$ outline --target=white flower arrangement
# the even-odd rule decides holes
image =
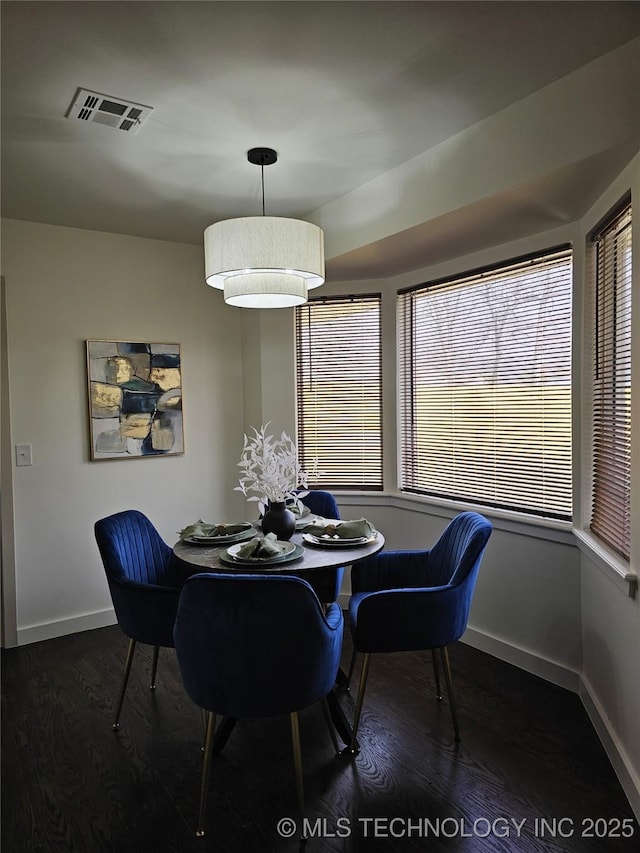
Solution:
[[[258,430],[252,426],[253,435],[248,437],[245,433],[241,458],[237,465],[242,470],[238,485],[234,490],[240,491],[246,496],[248,501],[257,501],[262,515],[271,503],[286,502],[290,508],[295,507],[302,512],[302,505],[300,499],[308,492],[297,492],[301,487],[306,489],[311,475],[302,469],[298,461],[297,448],[292,438],[283,431],[279,440],[267,432],[270,421]],[[249,492],[256,493],[250,497]]]

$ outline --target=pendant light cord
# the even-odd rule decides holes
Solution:
[[[265,200],[264,177],[264,169],[265,165],[270,165],[277,162],[277,152],[269,148],[252,148],[247,153],[247,158],[250,163],[254,165],[259,165],[261,169],[262,206],[262,215],[265,216]]]

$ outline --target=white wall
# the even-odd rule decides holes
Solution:
[[[581,696],[621,781],[636,815],[640,815],[640,732],[638,725],[640,710],[640,668],[637,660],[640,650],[640,608],[637,600],[632,600],[609,573],[583,554],[581,566],[583,654]]]
[[[244,425],[247,433],[252,426],[258,428],[263,424],[270,423],[270,431],[275,434],[285,431],[294,437],[296,420],[295,379],[295,360],[293,336],[294,330],[294,313],[292,309],[265,310],[245,310],[241,310],[243,334]]]
[[[514,523],[486,509],[478,508],[492,521],[494,528],[480,570],[468,627],[463,639],[468,643],[573,691],[578,691],[581,660],[580,574],[579,553],[569,532],[549,529],[541,531],[532,524]],[[387,549],[425,548],[434,543],[456,511],[472,508],[437,506],[395,494],[383,496],[342,497],[339,501],[343,517],[368,517],[385,535]]]
[[[110,598],[93,536],[93,523],[102,516],[126,508],[138,508],[147,514],[170,544],[181,526],[200,517],[213,520],[229,511],[244,513],[244,498],[231,490],[242,443],[243,426],[242,313],[225,306],[221,293],[203,285],[202,252],[199,247],[16,221],[4,220],[2,270],[5,278],[10,397],[10,414],[3,410],[5,442],[33,444],[33,466],[13,469],[18,642],[27,642],[113,621]],[[145,340],[182,343],[185,454],[176,457],[90,462],[85,357],[85,339]],[[2,501],[10,500],[10,492],[3,487]],[[12,573],[15,567],[3,564],[3,573]]]

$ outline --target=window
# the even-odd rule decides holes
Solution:
[[[400,386],[401,484],[403,491],[560,519],[571,517],[571,249],[565,246],[545,253],[399,292],[398,323]]]
[[[592,426],[593,434],[591,531],[628,561],[630,554],[631,397],[631,281],[632,269],[631,206],[627,199],[622,209],[608,219],[592,237],[591,258],[592,262],[590,312],[592,327]]]
[[[316,488],[371,490],[382,490],[382,410],[380,294],[315,299],[296,309],[296,337],[298,440],[300,461],[304,469],[312,469],[315,459],[320,473],[318,481],[313,483]]]

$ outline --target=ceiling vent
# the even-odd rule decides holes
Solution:
[[[79,88],[66,115],[67,118],[90,123],[95,123],[130,133],[136,133],[154,108],[105,95]]]

